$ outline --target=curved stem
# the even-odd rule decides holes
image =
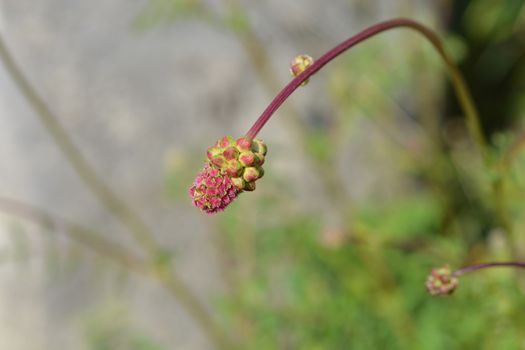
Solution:
[[[246,137],[254,138],[274,113],[282,104],[304,81],[308,79],[328,63],[344,52],[367,39],[380,33],[392,29],[402,27],[413,29],[428,39],[433,46],[442,58],[445,63],[457,96],[465,114],[469,130],[485,162],[488,163],[488,156],[487,143],[483,134],[480,123],[478,114],[466,84],[459,70],[445,50],[443,45],[438,36],[431,30],[419,23],[409,19],[394,19],[388,21],[382,22],[372,26],[344,41],[326,53],[317,60],[301,74],[290,82],[274,99],[257,120],[252,127],[246,134]]]
[[[330,167],[325,166],[322,160],[308,152],[309,148],[308,140],[311,136],[309,132],[301,120],[299,110],[292,104],[288,104],[286,112],[286,125],[299,144],[307,163],[313,173],[316,173],[319,180],[327,195],[328,200],[326,205],[331,207],[330,212],[335,213],[339,212],[341,218],[346,215],[351,207],[352,200],[347,190],[339,185],[343,182],[338,172],[330,171]],[[246,26],[241,30],[234,30],[234,34],[240,43],[249,59],[248,59],[259,79],[270,94],[279,89],[281,85],[277,71],[272,65],[271,57],[264,44],[251,24],[247,21]],[[246,16],[245,10],[238,0],[224,0],[225,4],[231,14],[239,14],[242,16]]]
[[[205,308],[170,266],[162,265],[163,272],[159,274],[159,257],[163,255],[163,250],[157,244],[152,233],[142,219],[123,201],[116,195],[111,190],[99,176],[72,141],[64,128],[48,106],[35,90],[16,63],[0,34],[0,57],[13,80],[57,145],[79,176],[102,204],[117,218],[123,223],[136,241],[146,252],[151,261],[149,267],[172,296],[178,299],[201,327],[218,349],[231,349],[229,341],[216,324]]]
[[[525,262],[492,262],[490,263],[483,263],[469,266],[459,269],[452,273],[453,276],[457,277],[462,275],[468,273],[478,270],[487,268],[500,267],[521,268],[525,268]]]

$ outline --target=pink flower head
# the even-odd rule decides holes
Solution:
[[[189,190],[189,193],[193,200],[193,204],[210,215],[224,210],[237,196],[240,191],[233,185],[230,177],[224,174],[216,168],[212,167],[207,163],[201,171],[197,175],[192,185]]]
[[[206,153],[207,157],[206,165],[197,175],[194,182],[190,188],[189,192],[195,206],[210,214],[222,211],[243,191],[254,191],[256,187],[255,181],[264,176],[263,165],[268,148],[262,140],[243,137],[236,140],[230,136],[225,136],[216,142],[214,146],[208,148]]]

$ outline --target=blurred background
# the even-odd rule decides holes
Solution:
[[[0,33],[10,54],[3,49],[0,81],[0,348],[12,350],[45,349],[139,350],[240,348],[245,349],[525,349],[525,275],[522,271],[489,270],[462,277],[457,293],[447,298],[430,298],[423,284],[431,268],[448,263],[453,268],[479,262],[525,259],[525,133],[525,0],[453,0],[345,0],[319,1],[152,0],[32,1],[0,0]],[[415,19],[438,31],[465,76],[478,106],[489,147],[490,168],[485,165],[469,133],[440,59],[419,34],[404,29],[388,32],[359,45],[326,67],[290,98],[258,136],[269,145],[265,176],[255,192],[241,195],[224,213],[209,217],[193,207],[186,191],[204,162],[206,148],[224,135],[242,136],[289,78],[288,63],[300,52],[318,57],[342,40],[379,21],[401,16]]]

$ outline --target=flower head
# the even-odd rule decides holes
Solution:
[[[221,211],[235,199],[240,192],[255,190],[255,181],[261,178],[264,173],[262,166],[267,152],[267,147],[262,140],[243,137],[236,140],[229,136],[225,136],[207,149],[207,161],[205,166],[197,176],[189,191],[190,195],[193,199],[193,204],[208,213],[212,214]]]
[[[427,291],[432,295],[448,295],[452,293],[457,288],[458,284],[458,279],[453,275],[451,269],[447,264],[442,267],[433,269],[431,273],[427,278],[426,285]]]

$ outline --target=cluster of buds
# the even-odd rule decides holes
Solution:
[[[304,54],[295,57],[292,61],[290,65],[290,72],[292,76],[296,77],[300,75],[302,73],[310,66],[314,63],[314,61],[312,57],[308,55]],[[309,80],[310,79],[306,79],[301,85],[303,86],[307,84]]]
[[[433,269],[431,273],[427,278],[426,285],[427,291],[432,295],[448,295],[454,292],[458,285],[458,281],[457,277],[453,274],[449,266],[445,264],[445,266],[438,268]]]
[[[243,191],[252,191],[256,189],[255,181],[261,178],[264,174],[263,165],[268,148],[262,140],[243,137],[236,140],[229,136],[225,136],[216,142],[216,144],[207,150],[207,161],[205,167],[197,176],[189,191],[195,206],[210,214],[222,211],[228,205]]]

